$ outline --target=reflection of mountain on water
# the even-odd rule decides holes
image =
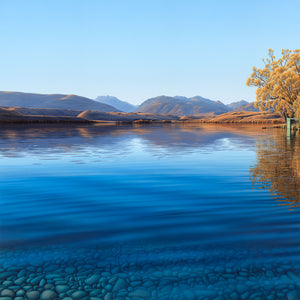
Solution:
[[[268,189],[276,199],[283,205],[289,205],[291,208],[300,206],[300,142],[299,137],[295,137],[290,140],[287,139],[285,131],[278,130],[272,138],[264,139],[260,139],[256,147],[257,159],[256,163],[250,170],[250,177],[254,187],[261,189]]]
[[[41,155],[52,153],[56,154],[76,150],[83,150],[87,148],[96,148],[100,150],[112,149],[113,144],[115,151],[129,151],[130,143],[133,139],[138,138],[144,143],[148,143],[155,148],[179,150],[193,148],[202,148],[214,146],[218,143],[222,146],[222,141],[230,139],[233,144],[236,139],[238,146],[252,147],[255,143],[255,139],[258,134],[265,135],[266,133],[259,128],[250,127],[216,126],[175,125],[167,124],[166,125],[144,126],[96,126],[92,125],[68,126],[5,126],[1,129],[0,136],[0,153],[5,156],[19,156],[23,154],[32,154],[37,153]]]

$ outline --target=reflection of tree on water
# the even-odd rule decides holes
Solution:
[[[278,132],[274,132],[275,136],[269,139],[262,138],[258,143],[256,147],[257,162],[254,166],[250,168],[250,178],[254,187],[262,189],[268,189],[277,200],[281,202],[281,205],[288,205],[291,207],[295,207],[300,206],[300,141],[299,137],[295,137],[289,140],[288,140],[284,131],[278,129]]]

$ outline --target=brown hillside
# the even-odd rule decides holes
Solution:
[[[18,112],[8,110],[10,109],[0,108],[0,120],[6,121],[13,120],[20,120],[25,117],[25,116]]]
[[[20,113],[24,115],[36,115],[43,116],[71,116],[75,117],[83,111],[78,110],[62,109],[56,109],[38,108],[18,107],[4,107],[2,108],[7,108],[8,110]]]
[[[257,112],[241,111],[243,112],[230,112],[215,116],[209,118],[195,119],[185,119],[184,121],[194,122],[215,123],[284,123],[284,119],[277,113]]]
[[[15,111],[5,108],[0,108],[0,123],[50,123],[71,122],[77,122],[81,123],[83,122],[85,123],[90,121],[81,118],[69,116],[53,116],[37,115],[31,116],[33,115],[25,115]]]
[[[146,113],[132,113],[110,112],[109,113],[103,112],[90,110],[86,110],[78,115],[78,117],[83,118],[88,120],[117,121],[126,121],[130,122],[138,120],[148,120],[157,121],[170,120],[168,121],[175,120],[179,120],[179,118],[175,116],[167,115],[161,115]]]

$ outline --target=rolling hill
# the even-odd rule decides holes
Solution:
[[[194,116],[188,117],[181,117],[180,120],[184,122],[197,123],[222,123],[220,124],[229,123],[236,123],[259,124],[267,123],[272,124],[279,124],[284,123],[284,119],[282,117],[279,113],[262,112],[242,111],[236,112],[233,111],[218,115],[203,117],[198,118]]]
[[[0,108],[2,108],[25,115],[29,115],[34,116],[36,115],[41,116],[69,116],[76,117],[83,111],[79,110],[60,109],[38,108],[18,107],[13,107],[3,106]]]
[[[0,107],[0,123],[89,123],[90,121],[83,118],[73,116],[59,115],[27,115],[17,111],[12,108],[2,107]]]
[[[110,121],[115,122],[121,121],[128,122],[141,122],[146,121],[163,122],[178,121],[179,117],[175,116],[137,113],[113,112],[107,112],[90,110],[82,111],[78,110],[58,109],[32,108],[0,106],[0,123],[91,123],[95,121],[104,122]]]
[[[108,112],[115,111],[113,112],[118,112],[119,110],[112,106],[102,103],[100,103],[91,99],[75,95],[53,94],[38,94],[32,93],[12,92],[8,92],[0,91],[0,106],[18,107],[39,108],[46,108],[67,109],[78,110],[82,111],[90,109],[91,110],[96,110]]]
[[[97,111],[88,110],[83,112],[78,115],[79,118],[83,118],[87,120],[92,120],[113,121],[132,121],[143,120],[160,121],[167,120],[165,121],[179,120],[179,117],[168,115],[151,114],[147,113],[135,113],[113,112],[108,112],[110,113]]]

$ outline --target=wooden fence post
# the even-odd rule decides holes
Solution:
[[[287,137],[290,137],[291,131],[291,118],[287,118],[287,124],[286,122],[287,126],[286,124],[287,128]]]

